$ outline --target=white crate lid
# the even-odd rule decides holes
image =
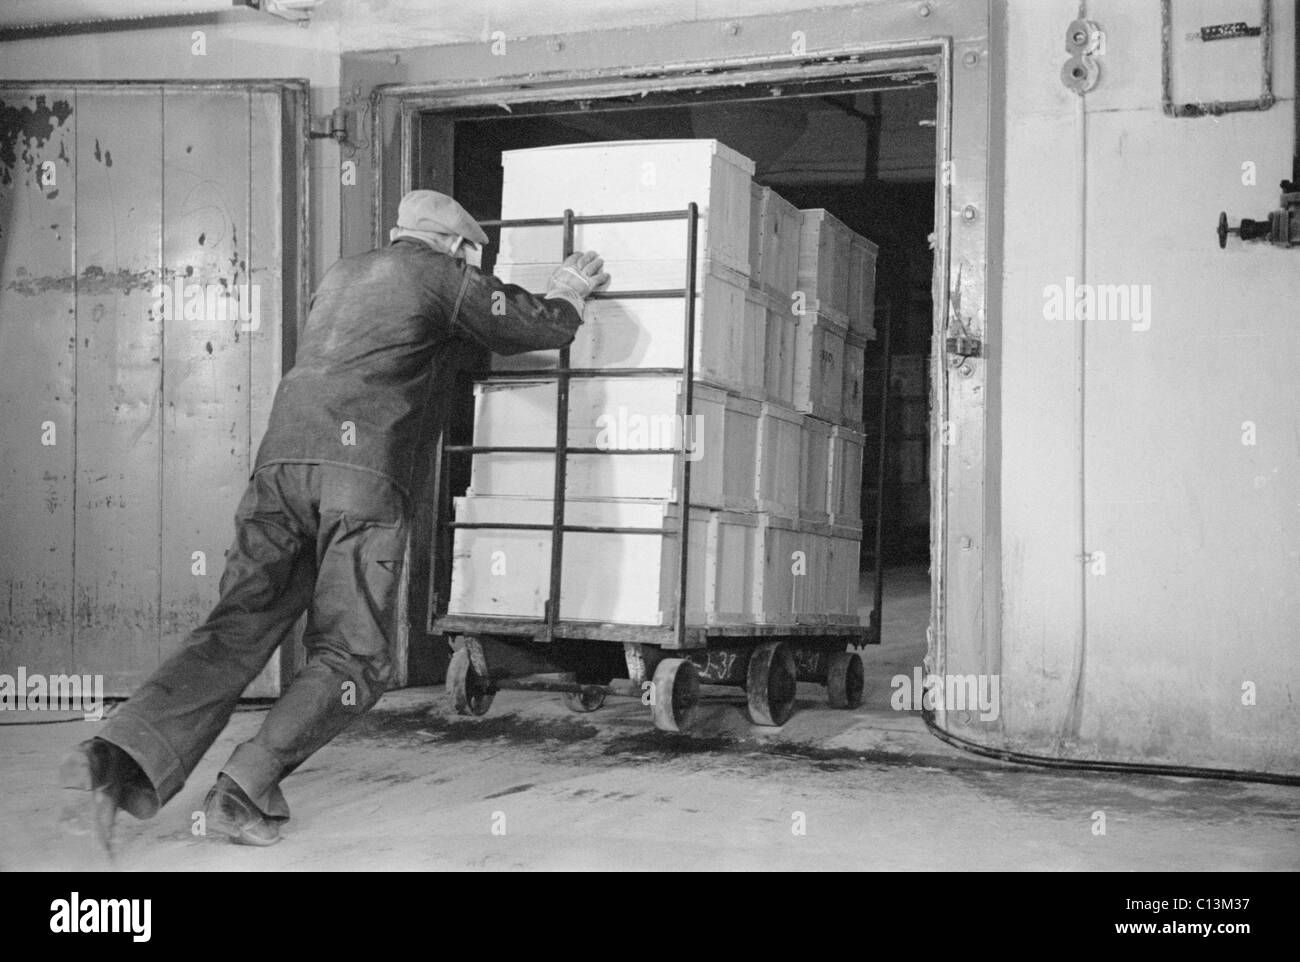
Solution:
[[[684,150],[697,150],[717,155],[752,176],[755,170],[754,161],[715,139],[700,138],[696,139],[656,139],[601,141],[515,149],[502,152],[502,167],[518,159],[526,159],[531,156],[570,152],[588,152]]]

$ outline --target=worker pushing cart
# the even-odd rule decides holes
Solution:
[[[108,721],[98,736],[79,745],[62,763],[62,785],[80,792],[75,809],[109,851],[117,810],[147,819],[176,794],[227,723],[240,696],[306,612],[306,663],[265,717],[256,735],[236,748],[205,800],[205,832],[246,844],[273,845],[290,813],[279,781],[379,700],[390,681],[398,588],[416,492],[446,406],[443,362],[468,343],[503,354],[565,347],[581,325],[584,299],[609,280],[599,255],[579,251],[563,259],[542,298],[467,265],[464,250],[488,242],[482,228],[451,196],[420,189],[403,197],[389,246],[343,258],[331,267],[314,293],[293,368],[281,381],[248,487],[235,515],[236,534],[220,584],[220,598],[208,618]]]

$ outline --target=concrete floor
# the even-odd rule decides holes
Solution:
[[[751,726],[738,691],[707,688],[698,729],[683,737],[656,732],[640,703],[614,699],[596,715],[573,716],[550,694],[502,692],[485,718],[467,720],[448,713],[441,689],[391,692],[369,716],[317,755],[284,786],[294,813],[283,842],[271,849],[247,849],[190,835],[191,818],[231,748],[256,730],[261,712],[241,710],[180,795],[149,823],[121,818],[118,855],[113,863],[58,826],[63,793],[52,787],[61,753],[94,731],[95,723],[0,725],[0,765],[7,776],[0,802],[0,870],[55,870],[117,867],[124,870],[523,869],[1294,870],[1300,867],[1300,792],[1281,787],[1180,779],[1065,774],[986,761],[949,748],[929,734],[917,715],[889,710],[889,679],[920,662],[928,613],[928,582],[924,569],[891,572],[882,646],[866,651],[868,685],[864,707],[854,712],[830,711],[818,686],[801,686],[799,713],[779,732]],[[1092,834],[1096,811],[1106,813],[1106,835]]]

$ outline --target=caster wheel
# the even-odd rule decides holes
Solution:
[[[474,668],[468,648],[461,648],[453,653],[446,677],[446,688],[452,699],[453,707],[458,714],[481,716],[487,712],[494,698],[495,690],[491,685],[490,680],[481,676]]]
[[[585,686],[581,692],[566,692],[562,693],[563,702],[566,708],[577,713],[586,713],[593,712],[601,708],[605,702],[607,693],[603,688],[595,686]]]
[[[862,659],[857,652],[842,651],[830,656],[826,684],[829,703],[831,707],[841,709],[857,709],[862,703],[865,680]]]
[[[792,651],[782,642],[760,645],[752,653],[749,664],[746,685],[750,717],[755,724],[778,727],[786,723],[793,713],[795,704],[797,669]]]
[[[668,658],[660,662],[654,671],[651,706],[655,727],[661,730],[675,732],[687,730],[693,720],[699,697],[699,680],[697,667],[687,659]]]

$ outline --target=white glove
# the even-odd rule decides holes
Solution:
[[[596,289],[609,283],[610,275],[603,271],[603,260],[595,252],[574,252],[551,275],[545,297],[567,300],[581,314],[586,298]]]

